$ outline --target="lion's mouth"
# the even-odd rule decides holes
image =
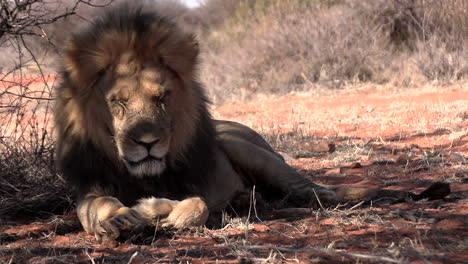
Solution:
[[[126,160],[130,165],[134,166],[138,165],[142,163],[151,162],[162,162],[164,161],[164,157],[159,158],[151,156],[149,156],[143,159],[138,161],[134,161]]]
[[[142,177],[146,177],[157,176],[161,174],[164,170],[166,168],[165,157],[160,158],[151,156],[148,156],[143,159],[138,161],[131,161],[124,158],[124,162],[127,168],[131,175],[141,178]]]

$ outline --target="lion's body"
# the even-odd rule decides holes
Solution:
[[[58,164],[68,182],[77,190],[79,196],[78,215],[86,231],[95,235],[99,239],[103,236],[114,238],[119,235],[119,230],[129,229],[146,220],[160,216],[167,225],[178,227],[205,224],[209,212],[223,210],[235,196],[250,189],[254,185],[262,192],[281,198],[287,195],[294,195],[307,202],[304,206],[316,206],[317,198],[324,204],[346,198],[363,198],[378,193],[369,190],[338,187],[326,188],[313,183],[300,175],[283,160],[259,134],[244,126],[233,122],[212,120],[207,108],[207,100],[203,88],[196,81],[198,45],[192,36],[182,32],[170,22],[153,12],[145,12],[140,8],[125,6],[110,12],[85,30],[74,35],[66,48],[62,83],[57,92],[58,97],[55,114],[58,131]],[[400,198],[413,195],[408,192],[390,193]]]

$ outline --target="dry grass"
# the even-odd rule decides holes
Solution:
[[[468,71],[468,40],[466,0],[452,0],[443,4],[437,1],[357,1],[353,0],[333,1],[304,1],[298,0],[272,1],[264,0],[258,1],[240,0],[235,12],[225,20],[224,26],[215,28],[203,39],[205,53],[202,79],[210,90],[215,103],[221,103],[227,100],[245,100],[262,93],[283,93],[313,89],[317,86],[339,88],[362,82],[383,83],[391,83],[398,86],[412,86],[434,81],[456,81],[466,78]]]
[[[2,90],[0,94],[0,102],[1,106],[0,119],[0,201],[2,205],[0,209],[0,222],[20,216],[22,218],[49,215],[53,213],[63,213],[71,204],[71,200],[67,195],[71,192],[65,188],[63,179],[57,176],[54,164],[54,141],[52,133],[52,118],[51,114],[52,102],[52,87],[55,81],[54,77],[49,75],[40,75],[33,77],[22,77],[22,69],[0,75],[0,83]]]
[[[241,260],[241,263],[292,263],[299,262],[304,259],[297,256],[292,257],[290,253],[314,253],[316,262],[327,261],[327,256],[331,256],[335,262],[337,257],[351,261],[376,261],[382,263],[404,263],[408,255],[415,255],[419,258],[426,260],[440,258],[439,254],[435,253],[425,245],[430,239],[425,231],[416,231],[414,236],[401,238],[400,240],[388,241],[388,247],[382,247],[381,237],[375,232],[374,239],[360,242],[373,248],[364,254],[355,254],[341,249],[349,247],[352,240],[345,237],[343,241],[333,240],[324,243],[320,246],[312,246],[299,249],[268,244],[258,245],[251,241],[255,236],[255,225],[244,219],[234,218],[222,230],[213,232],[209,230],[203,231],[210,237],[223,242],[219,245],[228,248],[228,255],[232,255]],[[384,226],[390,231],[397,233],[406,228],[392,225],[392,221],[401,219],[401,217],[411,218],[413,222],[427,221],[431,222],[433,219],[415,216],[407,212],[396,210],[386,213],[360,208],[358,204],[351,208],[344,206],[322,210],[317,210],[311,213],[316,219],[314,224],[310,219],[287,221],[283,220],[256,222],[257,225],[276,225],[283,226],[289,231],[285,232],[278,232],[279,236],[292,239],[296,237],[307,235],[309,228],[314,225],[322,225],[337,229],[353,228],[366,230],[373,227]],[[235,236],[231,234],[238,233],[239,229],[245,231],[244,235]],[[249,230],[254,235],[249,237]],[[276,232],[272,228],[271,232]]]

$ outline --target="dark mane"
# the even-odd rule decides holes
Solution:
[[[135,32],[141,36],[143,36],[149,32],[149,27],[153,24],[165,25],[163,26],[170,29],[175,29],[178,27],[169,18],[161,15],[155,10],[151,6],[134,3],[125,3],[115,8],[107,10],[105,12],[79,33],[74,35],[75,40],[77,40],[84,36],[92,37],[98,39],[102,33],[108,32],[111,30],[119,32]],[[94,43],[85,43],[89,45]]]
[[[198,187],[206,181],[204,176],[214,169],[215,132],[211,118],[206,109],[201,114],[197,131],[192,143],[184,154],[185,159],[177,160],[174,165],[170,165],[162,175],[158,178],[143,179],[136,181],[130,177],[123,166],[114,162],[101,150],[91,142],[80,139],[67,139],[58,144],[64,144],[69,151],[59,156],[58,161],[59,168],[67,180],[78,192],[80,196],[90,192],[103,195],[111,195],[130,205],[138,199],[147,196],[159,196],[171,199],[181,199],[195,195],[203,196]]]
[[[203,87],[197,83],[192,70],[182,65],[191,64],[196,68],[196,62],[192,50],[186,51],[193,43],[180,43],[180,47],[171,47],[165,52],[171,52],[168,63],[175,71],[187,74],[180,77],[185,78],[190,74],[191,82],[191,92],[195,98],[194,131],[189,135],[191,139],[181,153],[177,153],[176,161],[168,162],[166,170],[158,177],[133,179],[119,160],[104,150],[93,137],[98,133],[106,134],[100,138],[112,137],[102,124],[102,118],[97,120],[88,120],[100,115],[104,106],[89,105],[89,98],[97,94],[99,87],[94,86],[99,75],[99,57],[111,56],[99,54],[103,50],[98,46],[101,36],[107,32],[116,32],[123,35],[122,42],[132,32],[137,34],[139,39],[134,44],[122,43],[129,49],[144,50],[148,47],[137,46],[140,40],[145,45],[146,38],[162,38],[165,42],[168,37],[178,39],[179,30],[170,20],[152,11],[145,11],[141,5],[131,5],[125,4],[107,13],[86,29],[73,35],[65,58],[69,60],[62,72],[62,82],[57,91],[56,122],[58,132],[57,151],[58,166],[65,178],[77,191],[80,197],[88,193],[115,196],[128,205],[143,197],[152,195],[163,197],[180,199],[196,194],[201,195],[198,186],[204,182],[204,176],[214,169],[215,164],[214,155],[216,145],[214,124],[207,108],[208,102]],[[169,61],[175,54],[189,60],[194,62]],[[155,27],[161,31],[161,36],[154,36]],[[182,55],[177,54],[177,49],[181,50]],[[79,114],[79,119],[73,116]],[[150,50],[145,52],[159,52]]]

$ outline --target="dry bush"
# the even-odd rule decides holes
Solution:
[[[40,74],[33,76],[25,76],[20,66],[18,70],[6,73],[0,80],[0,201],[2,205],[0,209],[0,220],[42,215],[46,212],[51,213],[62,213],[70,204],[68,196],[69,192],[56,172],[54,164],[54,141],[52,133],[52,117],[51,113],[53,93],[52,88],[55,83],[55,75]],[[24,64],[26,68],[31,66]]]
[[[216,103],[221,103],[227,100],[244,100],[260,93],[284,93],[297,90],[307,90],[317,85],[333,88],[338,88],[359,82],[385,83],[390,82],[397,86],[420,85],[428,81],[454,81],[467,78],[468,28],[467,0],[453,0],[441,2],[434,0],[381,0],[369,1],[347,0],[335,1],[317,0],[313,1],[295,0],[274,1],[268,0],[238,0],[236,10],[223,13],[232,15],[224,19],[223,25],[213,28],[203,41],[205,51],[202,77]]]
[[[466,78],[468,71],[468,0],[460,0],[441,1],[433,0],[405,0],[379,1],[368,1],[356,2],[352,6],[361,10],[368,21],[373,21],[387,43],[385,47],[393,49],[391,65],[397,67],[389,74],[389,79],[396,81],[397,86],[403,84],[409,76],[423,76],[426,81],[451,81]]]
[[[71,28],[75,28],[78,24],[83,22],[92,13],[91,10],[97,7],[106,6],[114,0],[46,0],[24,0],[20,1],[0,1],[0,64],[4,67],[2,70],[4,74],[9,71],[20,66],[24,70],[29,68],[20,64],[32,59],[33,54],[38,65],[34,67],[42,66],[44,70],[53,70],[49,64],[54,59],[63,43],[66,38],[63,34],[68,34]]]
[[[246,99],[251,95],[259,93],[274,93],[308,89],[312,83],[326,84],[332,87],[340,86],[349,81],[368,81],[376,78],[375,74],[381,70],[388,54],[381,52],[382,41],[370,24],[359,19],[358,10],[350,9],[343,5],[321,6],[298,0],[289,0],[264,6],[257,5],[252,11],[243,11],[227,22],[225,28],[212,34],[207,46],[208,53],[205,58],[205,71],[202,75],[214,95],[215,102],[237,98]]]
[[[54,145],[51,109],[53,105],[53,88],[56,82],[55,74],[48,74],[54,68],[51,64],[63,38],[65,28],[62,23],[72,23],[76,18],[70,19],[87,8],[94,8],[108,5],[113,0],[101,0],[91,1],[74,0],[60,1],[27,0],[23,1],[0,1],[0,8],[0,76],[0,205],[0,223],[6,219],[41,215],[45,212],[52,213],[61,213],[70,205],[69,192],[56,172],[54,164]]]
[[[439,80],[443,81],[460,80],[464,78],[468,75],[468,39],[464,41],[466,47],[459,47],[451,48],[452,44],[449,42],[456,43],[457,40],[453,38],[449,38],[450,42],[445,39],[441,39],[441,36],[436,35],[425,41],[418,41],[416,44],[418,51],[414,56],[414,60],[417,65],[420,72],[429,80]]]
[[[440,80],[447,81],[464,79],[468,74],[468,0],[453,0],[444,2],[437,1],[433,1],[429,4],[424,6],[423,14],[429,18],[424,26],[428,29],[427,38],[416,42],[417,52],[414,54],[416,63],[422,74],[429,80]]]

